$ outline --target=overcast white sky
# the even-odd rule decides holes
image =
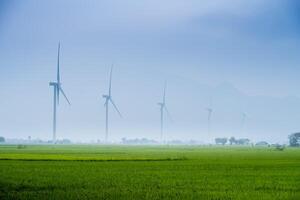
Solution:
[[[206,141],[217,136],[242,136],[257,140],[264,139],[283,142],[289,133],[299,130],[299,93],[299,43],[300,24],[299,3],[295,0],[247,0],[185,1],[174,0],[158,1],[117,1],[73,1],[1,0],[0,5],[0,96],[1,120],[0,135],[11,138],[32,136],[47,139],[51,139],[52,99],[52,91],[47,84],[55,78],[56,54],[58,41],[62,42],[61,67],[63,85],[72,102],[72,106],[62,103],[59,108],[59,116],[58,137],[74,139],[104,139],[104,111],[102,95],[107,89],[109,67],[114,61],[115,67],[113,82],[113,97],[124,115],[124,119],[119,119],[115,112],[111,109],[111,139],[142,137],[159,139],[159,110],[156,104],[160,100],[164,80],[168,80],[168,105],[174,119],[173,124],[167,121],[166,137],[172,139],[194,139]],[[207,136],[205,107],[209,104],[210,95],[214,98],[213,128],[212,135]],[[249,113],[245,132],[240,129],[242,111]]]

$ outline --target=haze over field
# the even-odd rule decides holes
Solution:
[[[57,137],[78,140],[105,139],[105,110],[102,97],[107,91],[110,66],[115,63],[113,79],[113,97],[124,116],[122,120],[112,109],[110,113],[110,139],[119,140],[123,137],[131,138],[142,137],[159,139],[159,108],[156,103],[161,101],[164,82],[167,79],[167,103],[174,122],[166,120],[165,138],[170,139],[193,139],[210,142],[215,137],[227,136],[245,137],[255,140],[267,140],[273,142],[286,142],[288,134],[299,131],[300,109],[299,75],[300,51],[300,3],[295,0],[268,0],[238,1],[234,0],[202,1],[191,0],[187,1],[172,0],[162,1],[88,1],[70,0],[34,1],[1,0],[0,5],[0,122],[0,135],[9,138],[25,138],[29,135],[33,138],[52,139],[52,90],[47,83],[55,79],[57,44],[61,40],[61,77],[64,88],[72,104],[70,108],[63,100],[59,106]],[[207,109],[211,97],[213,107],[211,136],[207,134]],[[242,129],[242,113],[247,113],[245,125]]]

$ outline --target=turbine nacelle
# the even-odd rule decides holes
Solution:
[[[102,95],[103,98],[110,99],[110,96],[108,95]]]
[[[242,113],[242,117],[245,118],[247,118],[247,114],[246,113]]]
[[[51,82],[50,81],[49,86],[56,86],[59,85],[55,82]]]
[[[213,110],[211,108],[206,108],[206,109],[210,114]]]
[[[59,88],[61,88],[62,84],[60,83],[55,82],[51,82],[50,81],[49,86],[55,86]]]
[[[166,106],[165,105],[164,103],[158,103],[156,104],[162,107]]]

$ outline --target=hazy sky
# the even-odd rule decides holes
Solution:
[[[119,119],[117,113],[110,109],[111,129],[110,138],[116,140],[125,137],[129,138],[138,137],[159,138],[159,108],[156,104],[161,98],[164,80],[168,81],[167,102],[174,119],[172,123],[166,120],[166,137],[170,139],[195,139],[205,141],[216,136],[242,136],[257,140],[266,139],[276,142],[286,140],[288,133],[300,130],[299,100],[300,70],[300,3],[296,0],[163,0],[133,0],[129,1],[115,0],[82,1],[78,0],[50,1],[28,0],[0,0],[0,112],[0,135],[11,138],[32,136],[34,138],[51,139],[52,111],[52,90],[47,84],[55,79],[57,44],[61,40],[61,72],[63,86],[72,103],[71,108],[63,101],[59,107],[58,138],[94,140],[104,138],[104,111],[102,94],[107,92],[109,68],[111,64],[115,64],[113,80],[113,96],[125,118]],[[207,115],[205,109],[209,103],[210,96],[212,96],[214,110],[211,136],[207,135],[206,121]],[[241,112],[248,112],[250,118],[246,120],[245,131],[241,130]]]

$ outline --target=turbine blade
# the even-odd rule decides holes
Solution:
[[[211,112],[209,112],[208,115],[208,120],[212,119],[211,118]]]
[[[63,87],[59,87],[59,91],[61,92],[68,103],[70,106],[71,104],[66,95],[62,88]]]
[[[59,105],[60,99],[60,95],[59,88],[56,84],[55,88],[56,87],[57,103],[57,105]]]
[[[114,102],[111,98],[109,99],[112,104],[118,113],[121,118],[123,118],[122,115]]]
[[[60,43],[59,41],[58,48],[57,63],[57,83],[60,84]]]
[[[246,113],[242,113],[242,123],[244,123],[246,121],[247,117]]]
[[[165,105],[164,107],[166,112],[171,122],[172,121],[173,123],[173,120],[171,115],[169,111]]]
[[[167,83],[165,81],[164,87],[163,100],[163,104],[165,104],[166,92],[166,87]]]
[[[108,102],[107,98],[105,99],[104,108],[106,106]]]
[[[110,73],[109,87],[109,96],[111,96],[111,92],[112,82],[112,77],[113,65],[112,65]]]
[[[212,115],[213,110],[211,108],[207,108],[208,114],[208,120],[210,120]]]
[[[214,97],[210,96],[209,101],[209,108],[212,109],[213,105],[213,98]]]

